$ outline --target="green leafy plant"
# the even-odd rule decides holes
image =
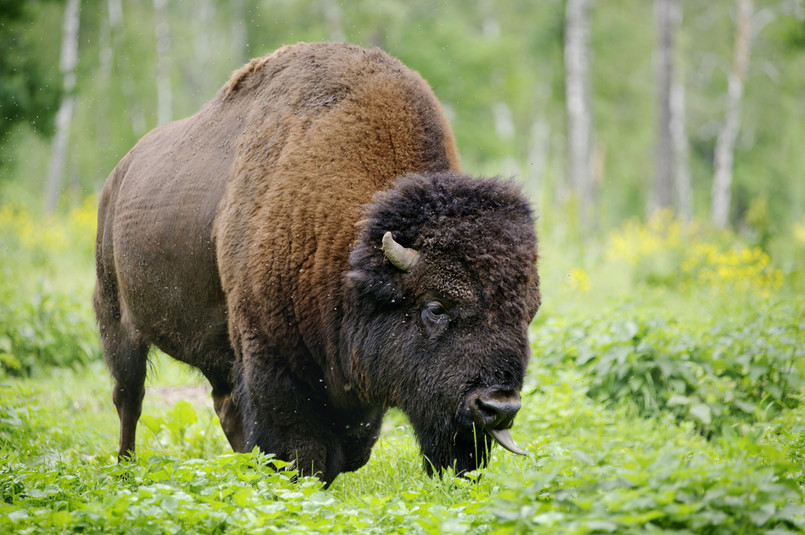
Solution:
[[[76,256],[22,225],[19,232],[0,229],[4,247],[20,253],[18,263],[3,265],[0,290],[0,533],[424,533],[780,533],[805,533],[805,343],[805,307],[792,284],[801,268],[788,266],[781,290],[766,286],[732,293],[689,277],[682,285],[671,268],[664,279],[658,265],[678,266],[679,257],[657,250],[642,253],[647,272],[621,270],[594,244],[543,241],[545,304],[532,328],[533,354],[513,435],[529,455],[517,458],[495,447],[488,467],[461,479],[448,474],[434,480],[425,475],[413,431],[402,412],[390,410],[370,462],[359,471],[342,475],[326,490],[317,479],[297,478],[293,465],[259,453],[232,454],[208,400],[194,395],[177,402],[174,388],[202,389],[204,377],[156,351],[150,355],[148,393],[138,429],[136,460],[117,464],[115,452],[119,425],[91,311],[92,261],[85,230],[90,220],[84,210],[81,224],[65,224],[67,240],[82,236]],[[18,224],[37,225],[34,219],[12,214]]]
[[[716,444],[695,434],[691,421],[675,425],[667,414],[656,418],[634,418],[634,405],[624,403],[602,406],[577,387],[584,375],[571,368],[556,373],[544,368],[527,403],[537,409],[517,423],[539,438],[528,446],[534,457],[533,464],[504,474],[490,474],[501,489],[492,505],[498,533],[642,533],[665,532],[688,533],[797,533],[805,529],[805,513],[801,463],[785,452],[788,436],[772,447],[765,432],[725,436]],[[773,425],[790,429],[790,416],[803,413],[799,410],[783,413],[786,420]]]
[[[719,433],[723,427],[765,420],[784,409],[799,406],[800,393],[805,383],[805,370],[797,366],[805,354],[801,341],[803,304],[772,306],[769,311],[711,324],[686,324],[659,315],[643,316],[637,311],[621,311],[592,317],[570,325],[554,320],[546,323],[536,352],[543,364],[553,367],[571,365],[585,369],[589,375],[587,393],[593,398],[608,402],[629,402],[635,404],[640,414],[651,416],[665,411],[680,419],[692,421],[700,432],[707,436]]]
[[[46,282],[40,283],[37,293],[28,300],[21,300],[16,297],[8,281],[0,282],[0,374],[19,375],[29,375],[52,366],[62,367],[82,365],[101,358],[100,342],[90,309],[89,301],[76,296],[53,291]]]

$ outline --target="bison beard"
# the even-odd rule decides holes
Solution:
[[[296,463],[303,474],[315,474],[328,484],[341,472],[355,470],[367,462],[387,407],[398,406],[411,418],[429,473],[453,467],[459,474],[486,464],[493,441],[519,453],[508,431],[521,404],[519,395],[529,355],[526,330],[540,303],[536,239],[531,211],[518,188],[506,180],[473,178],[462,174],[452,134],[437,100],[421,77],[384,53],[341,44],[321,43],[288,46],[241,69],[201,111],[189,118],[161,126],[143,138],[111,173],[100,198],[96,254],[97,280],[94,301],[107,363],[115,381],[113,397],[121,422],[119,457],[134,454],[136,425],[141,411],[148,349],[152,345],[201,370],[213,386],[213,405],[235,452],[255,448]]]

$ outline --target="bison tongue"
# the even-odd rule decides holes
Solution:
[[[517,447],[508,429],[487,429],[486,431],[490,434],[495,441],[510,452],[520,455],[527,455],[527,453]]]

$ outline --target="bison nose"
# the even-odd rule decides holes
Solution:
[[[511,426],[515,416],[521,407],[520,396],[516,390],[495,388],[472,395],[469,401],[469,408],[473,421],[483,429],[507,429]]]

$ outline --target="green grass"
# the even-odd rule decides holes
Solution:
[[[118,423],[111,399],[111,381],[100,357],[88,298],[92,280],[91,244],[78,251],[51,251],[29,231],[27,241],[0,230],[0,249],[9,250],[21,261],[4,266],[0,281],[0,533],[805,533],[805,305],[802,300],[803,265],[789,265],[779,280],[773,259],[767,260],[734,237],[699,244],[698,265],[690,260],[685,246],[675,245],[667,228],[626,229],[596,243],[542,241],[544,307],[530,330],[534,355],[523,392],[523,406],[511,434],[530,456],[520,458],[495,447],[489,465],[467,479],[427,477],[409,424],[402,412],[390,411],[370,462],[357,472],[340,475],[328,490],[313,478],[292,482],[293,469],[258,453],[231,454],[208,397],[209,389],[199,373],[157,352],[153,353],[134,463],[116,463]],[[627,233],[629,263],[604,252]],[[718,282],[704,280],[719,262],[733,270],[723,270]],[[789,256],[802,255],[803,244],[792,239]],[[701,251],[711,251],[711,264],[701,264]]]

